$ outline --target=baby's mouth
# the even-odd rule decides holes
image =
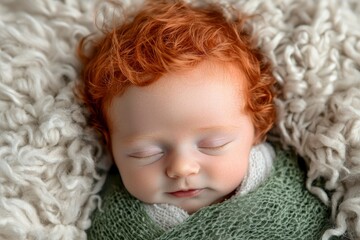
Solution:
[[[203,190],[204,189],[189,189],[187,190],[181,190],[173,192],[169,192],[170,195],[180,198],[187,198],[194,197],[200,194]]]

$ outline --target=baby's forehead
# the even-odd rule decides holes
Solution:
[[[235,64],[229,63],[210,61],[203,61],[194,67],[179,71],[169,72],[147,86],[129,86],[120,96],[116,97],[122,108],[131,108],[135,113],[135,109],[147,112],[157,108],[172,108],[176,111],[190,109],[185,112],[191,114],[192,109],[196,109],[196,105],[200,102],[204,102],[203,108],[213,106],[220,106],[224,107],[233,106],[238,109],[243,109],[246,97],[245,88],[246,77]]]
[[[240,73],[223,66],[215,65],[204,62],[192,69],[182,72],[178,72],[166,74],[150,85],[143,87],[131,86],[121,96],[117,97],[110,110],[113,116],[119,116],[119,122],[125,115],[127,119],[138,119],[142,118],[151,119],[155,121],[164,121],[165,124],[173,119],[181,119],[185,116],[197,116],[201,118],[201,114],[205,112],[209,116],[220,116],[224,117],[228,114],[238,114],[244,106],[243,90],[241,82],[246,80]],[[152,117],[155,115],[168,115],[169,118]]]
[[[181,86],[187,88],[201,88],[210,83],[215,82],[223,84],[229,84],[235,87],[245,86],[248,80],[246,76],[241,69],[239,65],[233,62],[226,62],[215,60],[204,60],[196,65],[196,66],[184,68],[180,70],[170,71],[164,74],[158,79],[146,86],[147,89],[158,88],[164,90],[167,88],[177,87]],[[244,88],[241,89],[243,92]],[[221,91],[221,88],[218,89]]]

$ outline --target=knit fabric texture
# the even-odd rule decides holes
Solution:
[[[254,190],[266,181],[270,174],[274,162],[275,154],[273,147],[268,143],[265,142],[252,147],[249,158],[249,164],[248,168],[247,173],[240,186],[239,186],[235,195],[240,196],[244,195]]]
[[[265,239],[299,239],[316,240],[320,239],[325,229],[329,227],[329,209],[306,190],[304,172],[299,165],[295,154],[277,150],[275,162],[270,176],[266,182],[255,191],[245,195],[230,199],[221,203],[205,207],[193,214],[183,222],[168,231],[164,231],[150,219],[144,210],[141,202],[130,195],[121,184],[119,174],[110,174],[103,195],[103,203],[102,210],[95,211],[92,217],[92,226],[88,231],[88,239],[130,239],[135,240],[139,239],[150,240],[155,239],[160,240],[173,239],[222,239],[226,240],[239,239],[254,239],[258,240]]]

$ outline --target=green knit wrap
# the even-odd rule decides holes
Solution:
[[[305,189],[305,173],[300,169],[296,156],[288,152],[278,151],[270,178],[261,186],[253,192],[241,197],[232,198],[224,202],[203,208],[193,214],[184,222],[166,232],[160,229],[146,214],[140,201],[132,197],[121,185],[119,176],[109,175],[108,182],[103,193],[103,202],[102,211],[96,210],[92,217],[92,225],[88,232],[89,239],[115,239],[148,240],[203,239],[222,239],[227,240],[250,239],[259,240],[264,239],[305,240],[320,239],[323,232],[329,225],[329,209]]]

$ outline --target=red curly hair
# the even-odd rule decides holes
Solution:
[[[178,0],[155,0],[147,2],[141,11],[137,13],[133,20],[107,31],[103,37],[93,45],[92,53],[87,57],[84,48],[86,38],[82,39],[79,45],[78,52],[84,66],[82,73],[82,85],[80,85],[80,97],[90,110],[92,125],[102,133],[106,142],[110,142],[107,121],[107,111],[113,98],[120,95],[130,86],[146,86],[156,81],[166,73],[192,68],[205,59],[211,59],[231,63],[235,63],[248,79],[246,83],[245,110],[250,115],[256,130],[257,142],[264,140],[267,133],[275,121],[275,109],[273,101],[274,94],[273,90],[274,80],[270,63],[262,53],[254,45],[254,40],[250,32],[246,30],[245,23],[250,17],[238,13],[234,19],[227,21],[221,8],[216,5],[209,5],[200,9]]]

